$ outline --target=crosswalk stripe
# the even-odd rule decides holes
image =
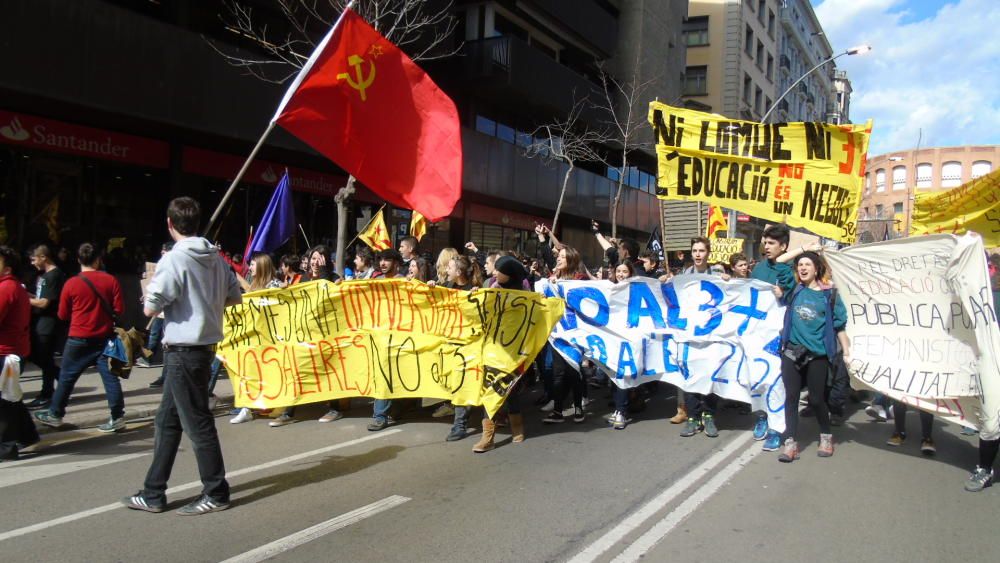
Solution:
[[[150,455],[150,452],[145,452],[100,459],[70,461],[72,462],[34,466],[28,471],[22,471],[9,473],[5,472],[0,473],[0,488],[7,487],[46,478],[58,476],[142,457]]]
[[[225,560],[221,563],[257,563],[269,559],[328,534],[356,523],[409,501],[410,498],[398,495],[394,495],[333,518],[252,550]]]
[[[292,462],[337,450],[392,435],[401,432],[400,428],[384,430],[364,437],[333,445],[227,473],[227,479],[288,464]],[[124,507],[120,502],[105,505],[1,533],[0,542],[57,526]],[[168,489],[167,494],[170,495],[201,487],[202,483],[197,480]]]
[[[19,460],[0,463],[0,475],[3,475],[2,470],[8,469],[14,467],[27,464],[34,463],[41,461],[47,461],[68,455],[69,454],[33,455],[27,458],[26,454],[21,454],[23,457]]]

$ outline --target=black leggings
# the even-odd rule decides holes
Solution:
[[[567,363],[560,353],[553,349],[552,354],[553,388],[554,413],[561,413],[567,395],[572,391],[574,407],[582,407],[582,402],[584,386],[580,372]]]
[[[813,359],[801,370],[797,368],[792,360],[782,356],[782,378],[786,392],[785,411],[786,428],[781,441],[791,438],[795,441],[799,419],[798,407],[803,378],[809,391],[809,403],[815,414],[821,433],[826,434],[831,433],[830,415],[829,410],[825,397],[826,388],[830,365],[826,356]]]
[[[991,470],[996,459],[997,455],[1000,450],[1000,440],[984,440],[980,438],[979,445],[979,466],[987,470]]]
[[[893,414],[896,433],[906,434],[906,414],[909,406],[904,403],[899,401],[893,401]],[[934,416],[928,412],[921,410],[919,412],[921,427],[921,438],[927,440],[931,439],[931,435]]]

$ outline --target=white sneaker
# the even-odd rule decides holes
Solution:
[[[628,421],[624,414],[620,411],[616,411],[612,416],[610,422],[614,429],[618,430],[623,429],[627,426]]]
[[[882,405],[872,404],[865,408],[865,412],[871,417],[879,422],[887,422],[887,414],[886,410]]]
[[[555,401],[551,400],[550,401],[543,406],[539,409],[543,412],[552,412],[554,409],[554,402]]]
[[[585,408],[586,407],[592,403],[593,403],[593,400],[588,397],[583,397],[581,402],[581,406]]]
[[[238,424],[248,422],[253,420],[254,418],[253,412],[248,408],[243,407],[237,415],[230,420],[230,424]]]

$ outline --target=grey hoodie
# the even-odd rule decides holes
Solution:
[[[239,285],[232,271],[219,255],[217,250],[207,239],[200,237],[190,237],[177,242],[171,251],[164,255],[157,264],[156,271],[147,289],[145,309],[164,313],[164,343],[170,345],[208,345],[218,343],[223,338],[222,324],[224,307],[240,303],[242,299]]]

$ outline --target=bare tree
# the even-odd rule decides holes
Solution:
[[[255,43],[265,54],[260,57],[248,57],[245,51],[233,54],[209,41],[213,49],[232,65],[263,81],[281,84],[296,76],[318,43],[349,4],[349,0],[273,0],[288,24],[287,29],[277,33],[256,19],[253,8],[237,0],[226,2],[228,13],[223,15],[224,22],[230,31]],[[433,3],[422,0],[355,0],[352,8],[385,37],[416,61],[425,61],[454,55],[459,47],[447,48],[458,22],[451,14],[452,1]],[[336,271],[343,276],[346,235],[347,204],[355,191],[355,178],[350,176],[346,184],[335,196],[338,217]]]
[[[565,119],[555,121],[537,128],[532,135],[534,142],[526,148],[525,156],[543,158],[546,162],[561,161],[567,164],[558,201],[550,230],[555,233],[568,184],[578,162],[605,162],[596,147],[607,142],[608,136],[606,132],[593,129],[583,123],[579,117],[588,103],[587,97],[575,102]]]
[[[627,81],[617,80],[607,72],[603,64],[598,64],[603,95],[595,100],[592,107],[598,111],[607,127],[609,144],[613,145],[620,158],[611,159],[612,165],[617,171],[617,185],[610,211],[611,233],[612,239],[617,237],[618,211],[628,170],[628,155],[632,152],[650,145],[639,141],[646,130],[646,114],[643,109],[648,101],[644,99],[646,91],[654,80],[639,81],[639,64],[638,56],[632,68],[632,78]]]

